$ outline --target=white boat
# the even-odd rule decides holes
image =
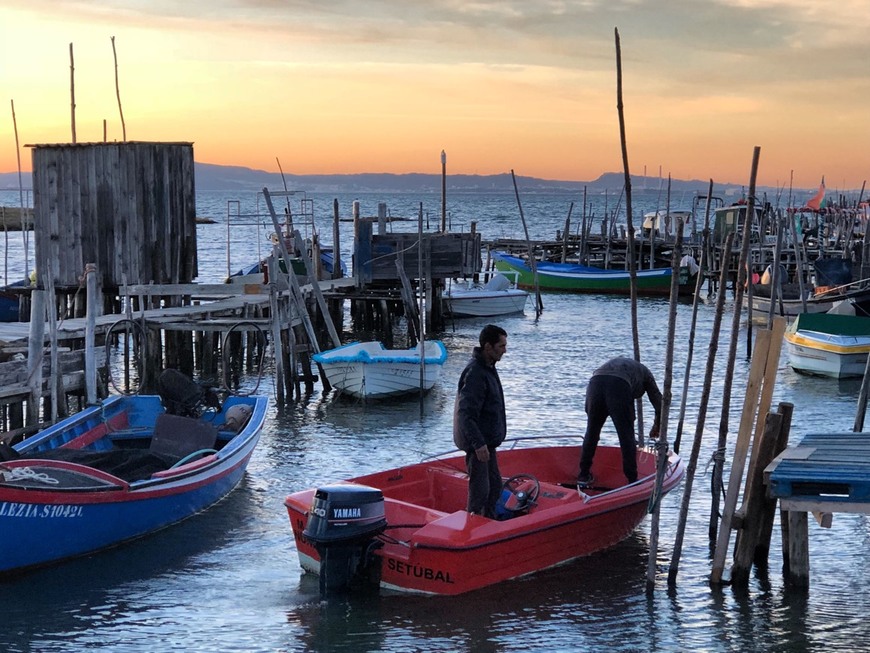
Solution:
[[[517,288],[515,283],[511,283],[503,273],[496,273],[485,285],[453,286],[444,294],[445,313],[457,317],[487,317],[522,313],[529,295],[528,291]]]
[[[789,363],[793,369],[802,373],[837,378],[863,376],[870,347],[870,318],[859,316],[830,313],[805,313],[799,315],[788,327],[785,334],[788,349]]]
[[[676,232],[676,225],[678,220],[682,220],[684,239],[691,239],[695,225],[694,224],[694,215],[693,211],[687,210],[669,210],[662,209],[645,213],[642,227],[645,234],[655,231],[657,237],[661,237],[670,236]]]
[[[804,303],[798,296],[798,290],[791,288],[797,284],[787,284],[787,288],[784,292],[785,298],[770,299],[771,288],[769,285],[753,284],[751,303],[752,309],[751,314],[753,321],[765,321],[769,317],[771,301],[773,301],[773,316],[783,316],[793,318],[803,313],[825,313],[829,311],[840,302],[847,301],[842,295],[831,294],[809,295]],[[743,295],[743,304],[744,308],[748,307],[750,300],[748,293]]]
[[[422,365],[421,360],[421,346],[403,350],[386,349],[381,342],[374,341],[353,343],[316,354],[312,357],[322,368],[332,386],[341,392],[357,398],[368,399],[380,399],[416,393],[430,390],[439,379],[441,370],[447,359],[447,350],[441,341],[433,340],[424,342]]]

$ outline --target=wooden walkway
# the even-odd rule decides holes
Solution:
[[[806,435],[798,444],[783,451],[764,471],[765,480],[770,498],[779,499],[782,517],[784,555],[789,580],[797,586],[809,586],[808,514],[812,514],[819,525],[826,528],[832,527],[834,513],[857,513],[870,514],[870,434],[861,432],[823,433]]]
[[[238,320],[251,321],[244,316],[246,307],[267,308],[270,302],[269,287],[264,285],[218,284],[187,284],[183,285],[160,285],[134,286],[129,289],[128,296],[165,296],[182,294],[195,302],[188,306],[156,308],[133,312],[134,320],[144,318],[146,322],[159,325],[165,329],[193,329],[201,331],[218,331],[225,330]],[[26,347],[30,330],[29,322],[0,323],[0,347],[7,350]],[[59,341],[84,338],[87,318],[58,319],[57,336]],[[103,334],[115,323],[126,317],[122,314],[107,314],[96,317],[96,334]],[[336,280],[320,281],[320,289],[325,291],[353,286],[355,282],[351,277]],[[311,284],[301,287],[304,296],[312,291]],[[47,342],[49,338],[48,328],[45,328]]]

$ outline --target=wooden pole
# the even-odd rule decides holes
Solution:
[[[122,127],[122,138],[123,142],[126,142],[126,129],[121,100],[120,95],[119,85],[118,64],[115,43],[115,37],[111,35],[111,41],[114,61],[114,65],[115,87],[120,119]]]
[[[743,288],[747,278],[747,265],[749,249],[751,222],[748,217],[754,213],[754,197],[760,149],[757,145],[754,149],[750,177],[750,193],[743,227],[737,277],[729,352],[725,375],[725,385],[723,389],[723,403],[721,410],[718,445],[714,457],[712,485],[712,497],[709,527],[709,536],[712,541],[716,541],[719,517],[719,507],[724,465],[724,455],[728,430],[730,398],[742,310]],[[727,264],[727,260],[723,259],[723,266]]]
[[[269,291],[270,295],[270,309],[271,317],[270,324],[272,335],[276,380],[276,398],[279,405],[284,405],[285,401],[285,386],[284,361],[281,332],[281,328],[280,311],[278,299],[277,274],[270,275]]]
[[[853,427],[853,432],[862,432],[865,418],[868,398],[868,393],[870,393],[870,355],[868,355],[858,399],[857,406],[856,415]]]
[[[70,72],[70,82],[71,104],[71,143],[76,144],[76,124],[75,111],[76,107],[75,100],[75,87],[74,62],[73,43],[69,43]]]
[[[673,363],[677,308],[679,292],[679,267],[683,237],[683,229],[682,220],[679,220],[674,249],[672,253],[672,267],[669,309],[669,316],[661,412],[658,439],[655,446],[657,458],[655,492],[650,501],[652,516],[647,572],[646,590],[648,594],[654,589],[657,566],[657,556],[659,535],[660,503],[664,478],[667,469],[669,448],[667,436],[668,420],[672,394]]]
[[[536,258],[530,239],[527,225],[525,220],[517,185],[513,168],[511,172],[517,203],[525,235],[528,252],[529,265],[531,269],[534,281],[535,293],[535,297],[536,319],[539,318],[543,310],[543,304],[538,281]]]
[[[441,178],[441,227],[440,229],[441,233],[446,233],[447,226],[446,223],[446,152],[442,149],[441,156],[441,165],[442,169]]]
[[[624,189],[626,200],[627,249],[633,254],[628,257],[628,265],[630,280],[631,319],[634,356],[635,360],[640,361],[640,351],[637,308],[637,274],[636,263],[634,255],[634,230],[632,218],[631,185],[631,180],[627,150],[622,88],[621,46],[618,29],[615,28],[616,65],[617,69],[617,106],[624,173]],[[643,446],[645,437],[643,432],[642,405],[638,399],[637,421],[639,445]]]
[[[776,227],[776,241],[775,245],[771,271],[771,277],[770,300],[768,308],[767,323],[767,329],[772,328],[775,311],[776,301],[782,301],[782,286],[781,261],[783,242],[783,231],[785,227],[784,221],[780,213],[774,213],[773,217]],[[750,320],[751,318],[751,309],[750,307]]]
[[[565,226],[563,231],[562,244],[562,249],[561,262],[565,263],[567,259],[567,248],[570,231],[570,221],[573,209],[574,203],[573,200],[570,204],[568,214],[566,218]]]
[[[707,241],[709,237],[709,214],[711,202],[710,197],[712,190],[712,179],[707,198],[704,227],[702,241],[701,254],[692,305],[692,316],[687,348],[688,349],[677,431],[674,442],[674,451],[679,453],[686,409],[690,375],[693,358],[693,354],[701,287],[703,281],[704,271],[707,265],[706,254]]]
[[[680,513],[672,558],[669,571],[668,581],[672,586],[675,582],[678,570],[694,479],[700,452],[712,383],[726,294],[726,287],[728,272],[727,267],[723,265],[720,269],[720,290],[717,295],[714,319],[711,331],[705,375],[698,411],[698,416],[692,448],[686,470]],[[727,234],[723,249],[724,260],[730,259],[735,232],[731,231]]]
[[[24,249],[24,268],[22,278],[27,278],[29,274],[29,238],[30,232],[25,215],[25,210],[23,186],[19,139],[17,127],[17,122],[14,104],[14,100],[10,100],[15,138],[17,166],[19,193],[20,214],[21,226]],[[8,281],[8,272],[5,277],[6,283],[10,282]]]
[[[425,347],[426,341],[425,336],[426,332],[425,323],[422,317],[425,315],[424,275],[423,262],[423,220],[422,201],[419,206],[418,215],[418,289],[420,290],[419,297],[420,304],[419,311],[420,320],[418,325],[420,337],[419,340],[420,356],[419,379],[419,399],[420,415],[423,416],[424,409],[424,405],[423,401],[425,393],[424,387],[425,377]],[[425,288],[429,287],[430,279],[426,277],[425,284]],[[442,163],[445,158],[442,151]]]
[[[42,393],[43,377],[42,372],[43,368],[45,325],[46,291],[40,288],[32,291],[31,296],[31,309],[28,342],[27,377],[30,391],[28,398],[25,424],[29,426],[37,425],[40,421],[40,406]]]
[[[97,403],[97,373],[95,355],[95,325],[99,304],[97,296],[96,264],[88,263],[85,269],[87,296],[87,316],[85,334],[85,373],[86,399],[89,406]]]
[[[334,280],[342,277],[340,246],[340,227],[339,206],[338,199],[335,197],[333,205],[333,267],[331,276]]]
[[[273,225],[279,235],[278,242],[279,250],[285,262],[291,295],[295,303],[298,312],[308,335],[311,347],[318,353],[320,351],[315,332],[303,300],[297,278],[293,272],[291,258],[283,238],[280,237],[281,229],[268,188],[263,187],[263,192],[270,215],[272,219]]]

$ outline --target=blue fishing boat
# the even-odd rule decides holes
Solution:
[[[105,549],[151,533],[202,511],[228,494],[239,482],[256,445],[265,418],[268,399],[262,396],[230,397],[221,405],[198,411],[178,410],[190,401],[173,401],[161,396],[113,396],[62,421],[12,447],[4,446],[0,454],[0,575],[5,576]]]
[[[382,399],[429,391],[439,379],[441,371],[448,357],[447,351],[442,341],[430,340],[408,349],[388,349],[379,341],[355,342],[316,354],[311,358],[322,367],[331,385],[341,393],[360,399]]]

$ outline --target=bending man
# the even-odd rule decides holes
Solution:
[[[662,397],[654,377],[647,367],[632,359],[619,357],[610,360],[594,371],[587,387],[585,410],[587,414],[587,428],[583,443],[578,482],[582,486],[591,486],[594,480],[591,470],[602,427],[609,415],[618,433],[623,463],[623,471],[629,483],[637,481],[637,467],[636,444],[634,432],[635,410],[635,400],[646,393],[655,410],[655,420],[649,434],[650,439],[658,438]]]

